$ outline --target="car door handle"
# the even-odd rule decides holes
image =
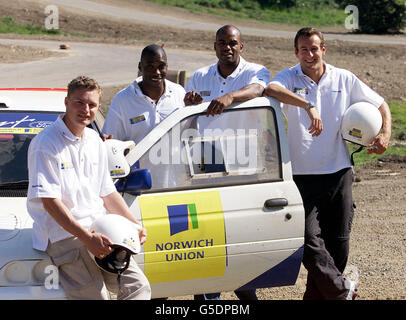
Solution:
[[[284,207],[288,205],[288,200],[285,198],[272,198],[274,199],[269,199],[265,201],[264,206],[265,209],[268,209],[278,207]]]

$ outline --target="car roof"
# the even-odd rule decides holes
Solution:
[[[0,111],[40,111],[63,112],[66,110],[64,100],[67,94],[67,89],[49,88],[0,88]]]

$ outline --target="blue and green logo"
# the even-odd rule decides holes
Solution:
[[[196,229],[198,228],[198,222],[196,206],[195,204],[182,204],[176,205],[167,206],[168,213],[170,225],[170,234],[171,236],[178,233],[189,230]]]

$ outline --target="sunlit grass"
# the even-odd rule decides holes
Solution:
[[[316,27],[344,25],[346,15],[344,11],[337,8],[326,6],[321,6],[316,8],[312,7],[271,8],[261,8],[257,2],[253,1],[242,1],[230,0],[226,1],[208,0],[149,0],[163,5],[180,7],[188,10],[192,12],[202,12],[227,17],[247,19],[251,19],[268,22],[302,26],[307,25]]]
[[[76,34],[63,32],[58,29],[47,29],[43,27],[26,24],[24,25],[16,23],[11,17],[0,17],[0,34],[11,33],[29,35],[70,35],[86,37],[88,35],[82,34]]]

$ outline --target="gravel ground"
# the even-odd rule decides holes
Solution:
[[[40,60],[46,58],[53,57],[62,56],[65,54],[62,52],[54,52],[40,48],[29,47],[25,46],[11,45],[6,45],[0,44],[0,59],[1,63],[20,63],[29,61],[33,61]]]

